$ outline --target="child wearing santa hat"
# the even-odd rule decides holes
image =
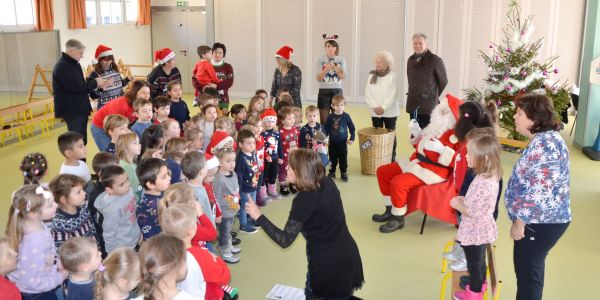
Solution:
[[[221,117],[216,120],[214,124],[215,130],[210,139],[210,141],[205,150],[207,154],[216,155],[218,149],[225,148],[233,148],[235,151],[237,148],[232,137],[230,135],[230,130],[231,120],[225,117]]]
[[[123,88],[133,79],[130,75],[126,78],[121,77],[119,68],[114,59],[112,48],[101,44],[97,47],[94,58],[92,62],[94,69],[88,76],[88,80],[97,78],[98,77],[102,77],[106,79],[112,79],[113,84],[107,87],[95,89],[90,95],[91,99],[98,99],[97,108],[98,110],[111,100],[120,97],[124,95]]]
[[[177,80],[181,82],[181,75],[179,70],[176,66],[175,54],[170,48],[165,48],[156,51],[154,58],[156,66],[147,77],[147,80],[150,85],[151,93],[151,99],[154,99],[158,96],[167,94],[167,90],[166,87],[169,82]]]
[[[264,172],[264,184],[267,188],[268,195],[278,200],[280,197],[276,190],[276,182],[278,174],[278,168],[280,163],[283,162],[283,151],[278,130],[276,128],[277,118],[277,114],[274,109],[269,108],[264,110],[261,116],[263,122],[264,130],[261,134],[264,140],[265,161]]]

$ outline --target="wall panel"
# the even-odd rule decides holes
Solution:
[[[256,12],[258,3],[254,1],[220,0],[218,2],[219,8],[215,14],[218,14],[216,19],[218,31],[216,37],[216,41],[225,44],[227,51],[225,61],[231,64],[234,69],[234,83],[229,94],[236,95],[252,94],[257,88],[260,82],[257,76],[258,60],[258,52],[257,48],[260,41],[257,38],[257,16]]]

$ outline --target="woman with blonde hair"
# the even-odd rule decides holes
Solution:
[[[308,270],[305,292],[307,299],[352,299],[354,292],[362,287],[364,280],[361,257],[357,246],[347,227],[340,193],[333,181],[325,175],[325,169],[318,154],[310,149],[300,149],[290,152],[287,179],[289,183],[295,184],[299,192],[294,199],[289,217],[283,230],[275,226],[267,217],[262,214],[256,204],[250,200],[246,203],[246,211],[257,223],[273,241],[283,248],[289,247],[300,233],[305,237],[307,248]]]

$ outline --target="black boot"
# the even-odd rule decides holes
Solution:
[[[389,221],[392,216],[391,211],[392,206],[391,205],[385,207],[385,212],[382,214],[373,214],[372,216],[372,220],[376,222],[385,222]]]
[[[398,216],[392,215],[391,219],[385,224],[380,226],[379,231],[383,233],[390,233],[403,228],[405,223],[404,218],[404,216]]]

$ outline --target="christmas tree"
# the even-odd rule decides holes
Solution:
[[[530,15],[524,20],[521,19],[520,5],[517,0],[513,0],[509,5],[507,16],[508,24],[503,28],[504,38],[501,44],[490,42],[489,47],[494,52],[490,55],[480,50],[483,60],[488,66],[488,76],[482,90],[474,88],[464,90],[468,100],[475,101],[494,101],[498,107],[500,115],[499,124],[508,134],[508,138],[516,140],[527,140],[515,130],[514,115],[516,110],[514,99],[520,95],[530,93],[544,94],[552,99],[557,116],[568,107],[570,96],[565,81],[561,86],[557,82],[551,83],[548,77],[550,73],[558,73],[559,69],[553,66],[558,57],[552,57],[542,62],[536,60],[539,50],[543,44],[543,37],[531,43],[530,38],[533,31],[532,20],[534,16]]]

